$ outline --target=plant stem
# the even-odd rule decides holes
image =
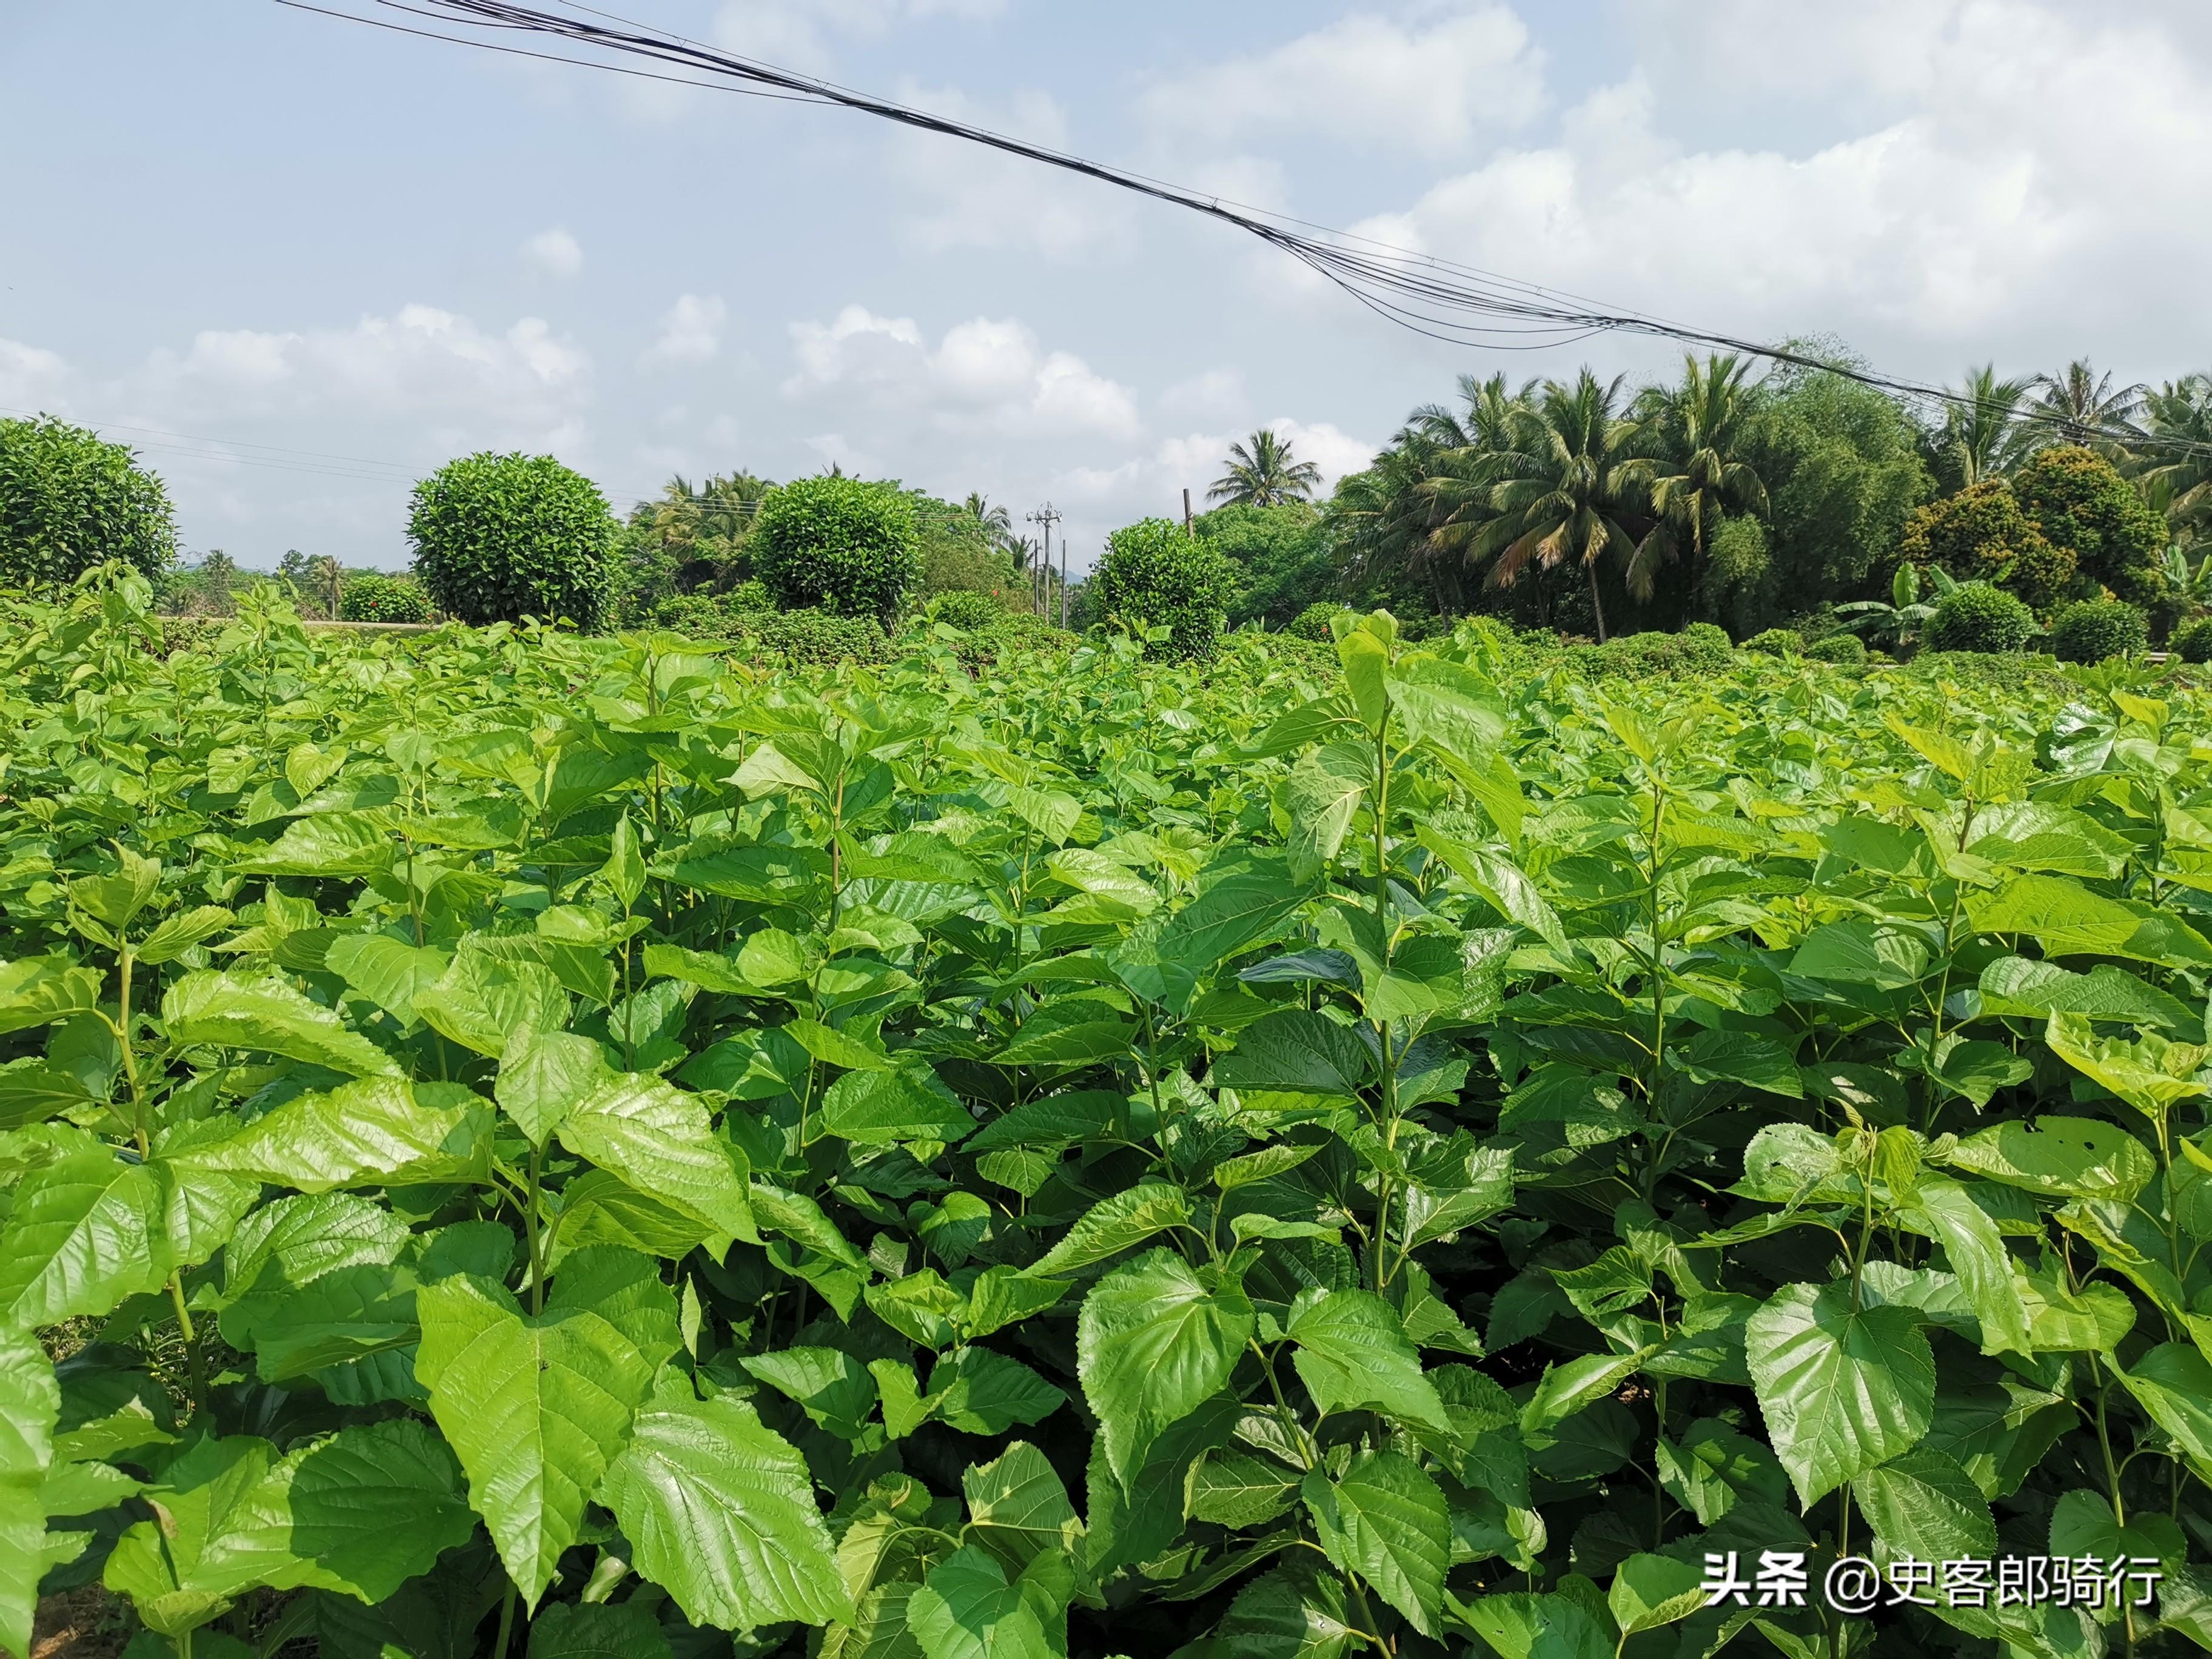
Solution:
[[[533,1315],[543,1311],[544,1268],[542,1257],[539,1208],[543,1155],[542,1149],[533,1147],[527,1170],[527,1192],[524,1214],[531,1281],[531,1309]]]

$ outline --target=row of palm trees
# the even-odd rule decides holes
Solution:
[[[1605,381],[1586,368],[1571,380],[1531,380],[1510,390],[1504,376],[1460,377],[1460,407],[1419,409],[1370,469],[1342,483],[1331,508],[1355,575],[1402,571],[1455,597],[1478,570],[1491,586],[1510,586],[1528,570],[1579,563],[1587,577],[1600,640],[1607,632],[1597,575],[1602,564],[1616,563],[1632,598],[1648,602],[1662,569],[1681,562],[1692,592],[1700,590],[1711,537],[1723,516],[1767,514],[1767,486],[1747,453],[1760,386],[1746,356],[1687,357],[1680,383],[1625,393],[1625,376]],[[2002,380],[1990,367],[1972,370],[1946,403],[1941,424],[1922,424],[1922,453],[1946,493],[2005,476],[2046,445],[2078,442],[2105,453],[2169,519],[2185,550],[2201,540],[2212,547],[2212,377],[2193,374],[2160,387],[2122,386],[2080,361],[2058,374]]]

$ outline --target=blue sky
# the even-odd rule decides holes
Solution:
[[[1049,496],[1063,509],[1079,565],[1112,526],[1204,491],[1230,436],[1271,422],[1333,475],[1358,465],[1418,402],[1446,397],[1460,372],[1662,371],[1674,355],[1656,343],[1614,338],[1535,357],[1459,352],[1397,332],[1235,233],[1073,179],[837,112],[663,88],[459,51],[246,0],[0,7],[0,94],[13,137],[0,166],[0,409],[51,409],[137,443],[172,485],[186,544],[268,565],[290,546],[387,567],[403,562],[406,483],[452,454],[486,447],[551,449],[625,505],[677,470],[793,476],[840,462],[956,497],[974,488],[1024,511]],[[637,17],[872,90],[1322,222],[1741,335],[1833,334],[1897,372],[1952,379],[1969,360],[2034,370],[2084,354],[2132,379],[2212,366],[2200,290],[2212,155],[2212,21],[2182,0],[2092,9],[2051,0],[1416,0],[1412,3],[1046,3],[1044,0],[622,0]]]

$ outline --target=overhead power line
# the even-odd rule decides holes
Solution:
[[[917,108],[727,51],[589,6],[552,0],[560,9],[544,9],[505,0],[354,0],[352,3],[444,26],[441,30],[305,0],[275,0],[291,9],[480,49],[719,90],[846,108],[920,131],[956,138],[1206,216],[1258,238],[1303,264],[1382,319],[1431,339],[1486,350],[1549,350],[1607,332],[1636,333],[1830,374],[1930,404],[1973,410],[1977,400],[1948,387],[1822,360],[1802,351],[1689,325],[1258,209]],[[2212,443],[2130,433],[2130,440],[2177,453],[2212,455]],[[572,57],[523,48],[492,36],[556,40],[592,55]],[[2061,415],[2021,409],[2016,417],[2057,428],[2074,424]],[[618,58],[641,59],[663,67],[647,71]]]

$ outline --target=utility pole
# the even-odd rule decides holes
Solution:
[[[1188,486],[1182,489],[1183,520],[1187,538],[1194,538],[1191,491]]]
[[[1042,574],[1042,592],[1038,607],[1039,612],[1050,618],[1050,586],[1052,576],[1051,543],[1053,526],[1060,521],[1062,516],[1048,501],[1040,508],[1026,516],[1029,522],[1037,524],[1042,527],[1042,544],[1041,568]],[[1063,617],[1065,611],[1065,574],[1063,568]],[[1065,542],[1063,538],[1063,562],[1065,559]]]

